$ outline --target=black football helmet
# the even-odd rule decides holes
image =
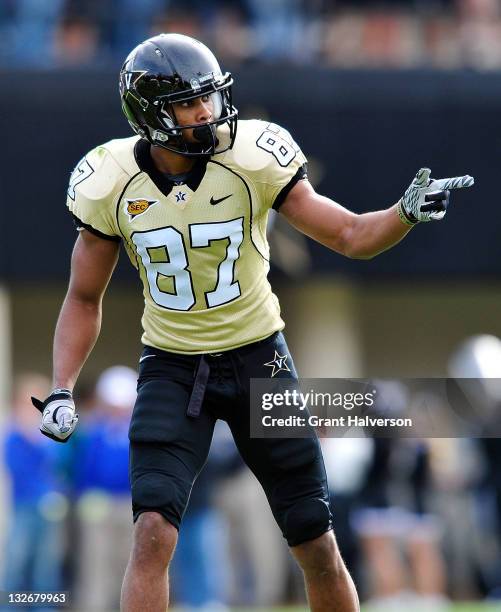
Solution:
[[[199,41],[181,34],[162,34],[151,38],[136,47],[125,60],[120,73],[120,90],[123,110],[133,130],[152,144],[188,156],[211,155],[225,151],[233,146],[236,134],[238,110],[232,104],[231,87],[234,81],[230,73],[222,73],[217,60],[211,51]],[[206,95],[210,95],[213,105],[213,120],[204,125],[179,126],[172,104]],[[226,124],[229,129],[220,142],[216,134],[217,127]],[[193,136],[198,142],[194,143],[186,141],[183,135],[184,129],[193,129]]]

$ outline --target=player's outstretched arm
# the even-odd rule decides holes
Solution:
[[[33,405],[42,413],[40,431],[46,436],[58,442],[67,442],[73,433],[78,421],[78,417],[72,395],[72,390],[79,373],[97,338],[100,330],[102,298],[118,258],[118,243],[99,238],[85,230],[80,233],[73,250],[69,288],[61,309],[56,327],[53,352],[53,392],[43,401],[32,396]]]
[[[450,190],[473,186],[473,178],[469,176],[435,180],[430,178],[430,170],[424,167],[418,173],[399,202],[388,209],[357,215],[328,198],[317,194],[309,182],[305,180],[299,181],[290,192],[279,210],[292,225],[305,234],[331,249],[352,258],[369,259],[397,244],[413,226],[420,222],[439,220],[444,217],[449,201]]]

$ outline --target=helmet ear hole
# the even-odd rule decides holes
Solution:
[[[167,129],[172,131],[172,135],[178,135],[180,130],[175,129],[177,124],[177,120],[175,115],[174,110],[169,104],[163,104],[159,112],[160,117],[162,122]],[[165,108],[170,106],[170,111]]]
[[[161,116],[162,121],[168,129],[171,129],[175,127],[174,121],[172,119],[168,112],[162,109]]]

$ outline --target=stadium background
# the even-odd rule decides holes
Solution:
[[[269,118],[290,130],[310,160],[310,179],[320,191],[359,213],[394,204],[419,167],[429,165],[437,177],[470,173],[477,179],[473,191],[456,194],[444,223],[415,228],[402,244],[371,261],[350,261],[328,252],[286,227],[277,215],[270,231],[273,254],[272,283],[282,303],[287,337],[302,377],[365,376],[446,376],[451,356],[465,339],[475,334],[501,335],[501,255],[499,203],[495,192],[501,136],[501,3],[496,0],[357,2],[242,0],[238,2],[188,2],[109,0],[100,2],[89,0],[4,0],[0,8],[1,125],[5,144],[1,153],[2,220],[0,224],[0,387],[6,438],[15,377],[29,371],[50,375],[50,348],[54,325],[65,290],[74,231],[64,205],[66,185],[71,169],[84,153],[98,143],[131,133],[121,114],[117,90],[117,72],[128,49],[157,31],[178,31],[202,38],[235,76],[234,96],[243,117]],[[427,456],[447,457],[447,469],[432,468],[425,495],[440,500],[434,509],[442,530],[435,543],[444,564],[447,596],[478,601],[500,592],[498,527],[488,510],[496,491],[480,442],[455,440],[429,445]],[[92,390],[103,370],[118,363],[136,368],[139,351],[141,291],[131,268],[123,256],[105,299],[102,334],[82,375],[79,391],[92,416],[101,400]],[[221,565],[239,569],[221,576],[222,587],[216,595],[224,604],[302,603],[297,573],[282,557],[275,590],[259,584],[269,551],[249,551],[249,545],[219,540],[215,547],[229,551]],[[62,583],[72,589],[79,575],[78,542],[82,540],[82,491],[71,491],[73,457],[50,518],[66,536]],[[234,519],[231,497],[256,498],[254,483],[227,452],[216,468],[217,487],[206,495],[221,525]],[[11,557],[7,534],[17,509],[12,504],[10,471],[6,468],[2,497],[3,567]],[[364,599],[373,597],[365,548],[356,561]],[[342,463],[352,478],[349,485],[331,477],[343,495],[364,480]],[[366,475],[375,452],[369,459],[339,457],[339,461],[354,461]],[[391,477],[400,483],[407,475],[396,464]],[[263,503],[256,506],[264,524],[271,520]],[[472,533],[469,545],[462,541],[465,532]],[[417,609],[435,609],[430,602]],[[339,452],[329,444],[325,453]]]

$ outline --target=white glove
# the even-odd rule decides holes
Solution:
[[[67,442],[74,431],[79,417],[76,413],[71,391],[67,389],[55,389],[43,402],[36,398],[32,397],[32,403],[42,414],[40,429],[41,433],[54,440],[60,442]]]
[[[435,179],[430,178],[431,169],[427,168],[421,168],[401,199],[398,204],[398,213],[402,222],[408,225],[413,225],[420,221],[425,222],[433,220],[441,220],[445,215],[449,200],[450,190],[471,187],[474,183],[474,178],[468,175],[453,178]]]

